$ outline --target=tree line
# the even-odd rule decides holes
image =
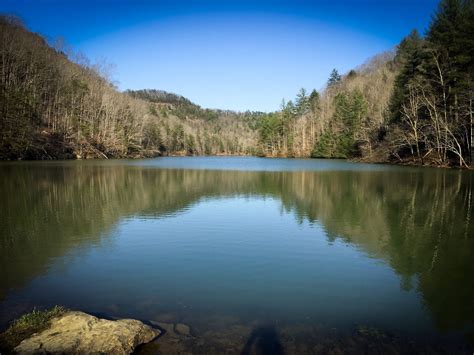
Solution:
[[[328,158],[353,158],[374,162],[391,162],[446,166],[470,166],[474,160],[473,97],[474,55],[474,0],[442,0],[424,37],[414,31],[401,41],[396,50],[383,53],[343,75],[335,69],[331,72],[325,90],[308,92],[302,88],[294,99],[282,102],[280,110],[268,113],[256,112],[237,112],[204,108],[179,95],[151,89],[119,92],[102,69],[70,53],[60,46],[50,46],[41,36],[29,32],[17,18],[0,16],[0,159],[100,158],[153,156],[173,154],[188,155],[238,154],[243,155]]]

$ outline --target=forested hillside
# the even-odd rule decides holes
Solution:
[[[335,70],[331,73],[325,90],[320,95],[315,90],[309,95],[302,89],[294,101],[283,102],[281,111],[267,115],[259,123],[261,155],[304,156],[335,158],[360,158],[368,161],[412,163],[416,164],[468,166],[473,163],[474,147],[473,116],[474,62],[474,0],[442,0],[424,38],[415,31],[401,41],[395,52],[377,56],[361,67],[342,76]]]
[[[3,15],[0,19],[0,68],[1,72],[0,109],[0,158],[5,159],[109,158],[114,157],[138,157],[168,154],[250,154],[255,146],[256,134],[249,126],[245,115],[203,109],[183,98],[157,91],[147,91],[120,93],[96,67],[71,61],[61,50],[53,48],[39,35],[29,32],[18,19]]]
[[[391,53],[384,53],[374,58],[355,70],[351,70],[347,75],[342,76],[335,70],[331,73],[326,89],[320,94],[314,90],[309,94],[302,88],[294,100],[282,103],[281,111],[269,114],[259,121],[260,145],[262,155],[281,156],[336,158],[363,157],[372,157],[375,145],[381,130],[384,126],[385,114],[397,71]]]
[[[474,162],[473,154],[474,0],[442,0],[424,37],[413,31],[392,51],[381,54],[341,76],[336,69],[330,74],[325,90],[308,92],[302,88],[294,100],[283,101],[279,111],[269,113],[253,112],[242,113],[213,109],[204,109],[181,96],[154,89],[120,92],[93,66],[68,59],[61,49],[51,47],[41,36],[31,33],[16,19],[4,15],[0,20],[0,67],[1,71],[0,132],[0,159],[35,159],[137,157],[164,155],[249,154],[266,156],[336,158],[354,158],[367,161],[467,167]]]

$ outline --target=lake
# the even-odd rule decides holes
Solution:
[[[33,308],[60,305],[107,317],[127,317],[158,322],[189,324],[193,337],[176,346],[212,351],[238,352],[255,337],[272,338],[285,352],[305,352],[333,341],[358,350],[375,342],[382,350],[389,343],[401,349],[453,350],[471,353],[474,340],[474,174],[470,171],[363,164],[335,160],[277,159],[242,157],[170,157],[145,160],[22,162],[0,164],[0,324],[3,329],[10,320]]]

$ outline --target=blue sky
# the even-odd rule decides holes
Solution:
[[[222,1],[81,0],[1,0],[0,11],[19,15],[31,30],[41,33],[51,40],[60,36],[76,51],[81,52],[93,62],[105,61],[114,65],[113,78],[121,90],[128,89],[155,88],[181,94],[204,107],[229,109],[270,111],[278,109],[282,98],[292,99],[301,87],[311,90],[323,88],[331,69],[336,68],[343,73],[361,64],[373,55],[392,48],[414,28],[424,32],[437,5],[438,0],[363,0],[345,1],[341,0],[305,1]]]

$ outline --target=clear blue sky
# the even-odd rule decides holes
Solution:
[[[309,90],[323,88],[331,69],[336,68],[343,73],[361,64],[371,56],[392,48],[414,28],[424,32],[437,5],[438,0],[404,0],[242,1],[223,0],[219,1],[83,0],[0,0],[0,12],[12,13],[21,17],[29,28],[51,39],[62,36],[75,51],[80,51],[94,62],[105,59],[114,65],[113,77],[121,90],[128,89],[155,88],[181,94],[204,107],[229,109],[270,111],[278,109],[282,98],[292,99],[301,86]]]

